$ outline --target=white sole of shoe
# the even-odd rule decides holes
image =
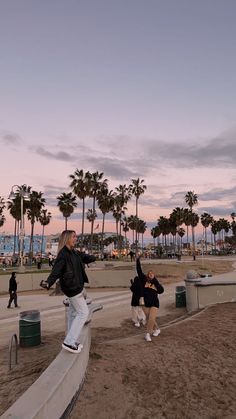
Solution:
[[[74,349],[70,348],[67,346],[63,344],[62,343],[62,348],[67,351],[71,353],[73,353],[77,354],[81,352],[83,346],[81,345],[79,345],[77,349]]]

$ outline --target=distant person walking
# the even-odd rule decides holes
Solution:
[[[152,340],[151,336],[157,336],[160,334],[160,330],[157,324],[156,320],[159,307],[159,301],[158,294],[162,294],[164,291],[164,289],[155,276],[154,272],[151,270],[148,271],[147,275],[143,273],[141,266],[140,259],[140,255],[137,256],[136,263],[136,267],[139,279],[142,281],[143,289],[144,305],[143,310],[146,316],[146,322],[147,320],[146,329],[145,339],[148,343]]]
[[[19,307],[17,303],[17,290],[16,273],[14,272],[12,272],[9,282],[9,294],[10,296],[7,308],[11,308],[11,304],[14,300],[14,304],[17,309]]]
[[[134,253],[131,249],[128,255],[130,256],[131,261],[131,263],[134,259],[135,254]]]
[[[72,353],[77,353],[81,352],[82,346],[78,341],[78,338],[83,327],[88,317],[88,308],[84,296],[84,283],[88,281],[84,266],[84,264],[88,264],[95,261],[95,256],[77,251],[75,248],[77,237],[75,231],[71,230],[64,230],[59,238],[58,253],[51,272],[46,281],[41,281],[41,286],[48,289],[59,279],[61,288],[64,293],[68,298],[69,302],[68,315],[68,332],[61,347]]]

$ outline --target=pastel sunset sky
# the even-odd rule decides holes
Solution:
[[[46,208],[54,214],[50,224],[46,229],[46,234],[60,232],[65,226],[57,206],[56,195],[70,191],[68,175],[79,169],[104,172],[111,189],[121,184],[129,184],[132,178],[143,178],[148,189],[140,199],[139,215],[151,227],[161,215],[168,215],[177,206],[185,206],[184,197],[187,191],[194,191],[198,196],[197,213],[209,212],[216,219],[229,216],[236,208],[236,4],[234,0],[41,0],[2,0],[0,10],[0,40],[1,62],[0,93],[0,139],[1,153],[0,176],[1,181],[0,196],[7,198],[13,184],[27,184],[37,191],[42,191],[46,200]],[[80,202],[68,226],[80,232],[81,206]],[[5,210],[6,222],[2,230],[13,233],[13,221]],[[135,213],[135,203],[133,199],[128,206],[128,215]],[[115,230],[110,216],[110,230]],[[36,232],[40,232],[42,227],[36,227]]]

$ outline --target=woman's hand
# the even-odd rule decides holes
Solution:
[[[44,280],[43,279],[40,283],[40,286],[45,289],[49,289],[49,284]]]

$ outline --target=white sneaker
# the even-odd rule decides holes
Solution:
[[[151,342],[152,341],[151,337],[149,333],[146,333],[145,335],[145,339],[147,342]]]
[[[161,332],[160,329],[155,329],[152,335],[154,336],[158,336]]]
[[[139,322],[135,322],[137,323],[134,323],[135,328],[136,327],[140,327],[140,323]]]

